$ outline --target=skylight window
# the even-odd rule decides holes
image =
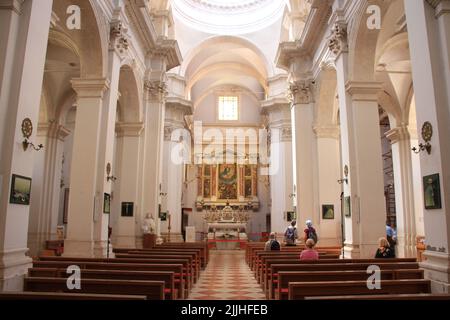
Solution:
[[[219,98],[218,109],[218,119],[221,121],[236,121],[239,119],[238,114],[238,97],[236,96],[220,96]]]

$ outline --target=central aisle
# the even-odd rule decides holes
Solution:
[[[201,272],[200,279],[195,285],[189,297],[189,300],[265,300],[265,295],[254,277],[252,272],[249,268],[245,261],[245,250],[210,250],[210,260],[206,269]]]

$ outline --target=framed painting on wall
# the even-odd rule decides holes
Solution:
[[[63,224],[67,224],[68,222],[68,214],[69,200],[70,190],[69,188],[65,188],[64,193],[64,199],[63,216]]]
[[[12,177],[11,187],[10,200],[10,204],[28,205],[30,204],[32,179],[27,177],[22,176],[13,174]]]
[[[103,212],[106,214],[110,214],[111,199],[111,195],[107,193],[105,193],[104,196],[104,208]]]
[[[425,209],[429,210],[430,209],[442,209],[441,198],[440,183],[439,174],[434,174],[427,176],[423,177],[423,183],[424,201]]]
[[[351,197],[349,196],[345,197],[344,198],[344,213],[345,217],[351,217]]]
[[[134,203],[132,202],[122,202],[122,206],[121,215],[123,217],[133,217],[134,213]]]
[[[322,219],[330,219],[330,220],[334,219],[334,205],[322,205]]]

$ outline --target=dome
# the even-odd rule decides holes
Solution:
[[[172,3],[173,13],[175,18],[189,26],[195,29],[209,33],[215,34],[234,35],[255,32],[271,25],[277,21],[282,17],[286,4],[284,0],[184,0],[174,0]]]

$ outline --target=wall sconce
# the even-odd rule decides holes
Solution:
[[[36,147],[32,142],[28,140],[31,136],[33,132],[33,125],[31,119],[27,118],[25,118],[22,123],[22,133],[25,139],[23,140],[22,144],[24,151],[27,151],[30,146],[36,151],[39,151],[44,148],[43,144],[40,144]]]
[[[432,126],[430,122],[425,122],[422,127],[422,131],[421,133],[422,137],[425,142],[425,145],[424,143],[420,143],[418,147],[413,147],[412,150],[414,153],[418,154],[423,151],[426,151],[430,156],[432,147],[430,143],[431,139],[433,135],[433,130]]]
[[[336,181],[340,184],[343,184],[345,182],[347,185],[348,183],[348,178],[349,170],[348,165],[345,165],[344,168],[344,174],[345,178],[344,178]]]
[[[111,170],[112,170],[110,162],[109,164],[108,162],[106,170],[107,174],[107,182],[111,181],[114,182],[117,180],[117,177],[111,175]]]

